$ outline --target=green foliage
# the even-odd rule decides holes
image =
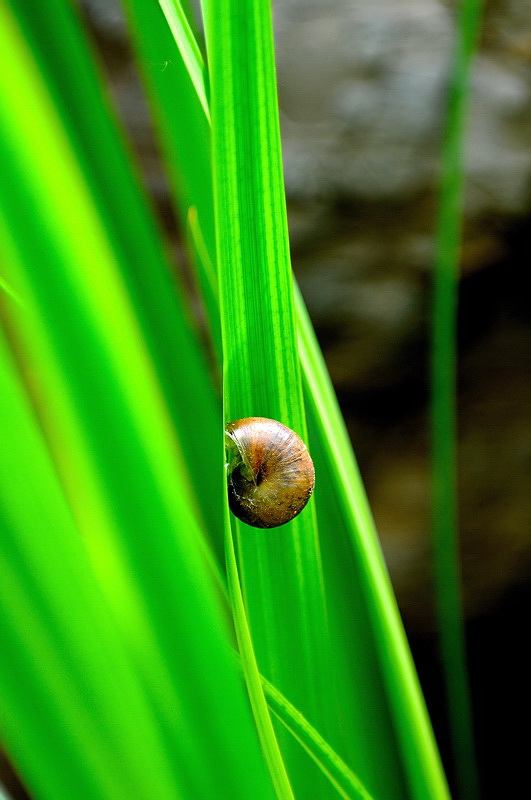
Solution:
[[[175,0],[127,0],[128,19],[174,198],[202,294],[216,365],[212,370],[167,257],[167,247],[137,181],[135,165],[114,120],[80,20],[67,0],[52,0],[44,6],[15,0],[0,8],[1,255],[0,420],[0,612],[4,635],[0,679],[0,732],[34,798],[270,798],[448,798],[436,748],[357,468],[320,353],[291,273],[282,175],[270,7],[259,0],[210,0],[204,4],[208,78],[187,10]],[[309,443],[318,474],[315,497],[300,516],[282,528],[259,532],[230,517],[225,498],[223,423],[243,416],[270,416],[290,426]],[[216,376],[223,375],[223,402]]]

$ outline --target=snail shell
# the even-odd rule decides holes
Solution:
[[[301,512],[313,492],[315,480],[314,465],[305,445],[295,432],[275,420],[259,417],[250,417],[231,422],[226,429],[226,442],[229,474],[228,491],[230,509],[238,518],[249,525],[260,528],[273,528],[287,523]]]

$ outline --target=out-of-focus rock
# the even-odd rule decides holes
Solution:
[[[278,77],[288,196],[293,199],[334,203],[339,198],[351,198],[359,202],[407,203],[420,194],[432,191],[437,177],[446,106],[446,95],[455,36],[455,9],[435,0],[376,0],[370,3],[354,3],[349,0],[284,0],[275,5]],[[527,2],[497,2],[485,21],[485,43],[478,58],[473,79],[467,155],[468,192],[466,209],[469,216],[487,213],[522,213],[529,207],[531,168],[531,46],[530,42],[531,12]]]
[[[422,191],[433,176],[442,116],[442,100],[447,79],[452,40],[452,24],[448,13],[441,4],[432,0],[381,0],[368,4],[337,0],[330,2],[309,3],[292,0],[275,4],[275,14],[279,91],[282,115],[286,183],[288,195],[295,198],[329,200],[341,196],[369,201],[394,201]]]

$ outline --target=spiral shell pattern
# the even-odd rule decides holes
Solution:
[[[230,510],[242,521],[256,528],[273,528],[289,522],[303,510],[313,491],[315,482],[315,474],[312,460],[305,445],[296,433],[278,421],[261,417],[250,417],[231,422],[226,429],[226,443],[228,455],[228,492]]]

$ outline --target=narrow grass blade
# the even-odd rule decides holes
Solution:
[[[270,708],[290,733],[308,753],[335,788],[339,796],[349,800],[373,800],[359,779],[323,738],[308,722],[298,710],[294,708],[278,690],[278,689],[262,677],[263,688]]]
[[[301,361],[305,378],[305,388],[313,437],[323,460],[323,472],[330,476],[339,521],[334,538],[334,556],[338,551],[340,560],[354,558],[353,570],[359,582],[362,595],[362,614],[367,614],[371,624],[365,638],[368,648],[374,640],[377,653],[375,668],[381,673],[392,717],[379,729],[389,734],[389,724],[394,728],[404,760],[405,780],[410,794],[418,800],[433,798],[448,800],[448,792],[433,734],[379,544],[369,506],[345,427],[325,365],[300,294],[296,292],[298,312]],[[387,767],[392,773],[393,741],[387,741],[386,753]],[[325,505],[325,515],[330,513],[335,504],[331,497]],[[343,635],[350,625],[343,609]],[[334,581],[343,583],[340,572],[334,570]],[[345,551],[344,536],[350,539],[350,547]],[[351,598],[351,593],[345,585],[344,596]],[[342,601],[344,593],[338,592],[337,598]]]
[[[441,183],[437,229],[432,325],[432,401],[431,416],[432,450],[434,567],[437,607],[439,620],[441,652],[459,796],[464,800],[478,797],[478,778],[475,763],[473,736],[462,614],[458,541],[456,470],[456,317],[463,189],[463,158],[471,67],[481,20],[482,0],[462,0],[457,25],[457,42],[450,88],[443,147]]]
[[[195,36],[189,24],[188,17],[178,0],[159,0],[159,2],[182,56],[185,66],[194,86],[202,107],[207,118],[209,117],[209,107],[206,89],[206,72],[202,57],[196,42]]]
[[[22,306],[23,302],[16,291],[14,290],[6,280],[0,277],[0,290],[6,294],[11,300],[15,301],[18,305]]]
[[[264,695],[249,628],[240,584],[228,510],[227,508],[226,528],[227,532],[226,545],[226,560],[230,597],[242,666],[262,747],[278,800],[294,800],[293,792],[285,768]]]
[[[199,100],[198,90],[184,60],[184,53],[179,46],[188,34],[184,29],[178,31],[178,23],[184,11],[179,14],[171,30],[159,5],[138,0],[124,0],[142,77],[146,86],[160,146],[166,163],[174,200],[192,257],[200,265],[196,271],[205,309],[205,316],[213,347],[216,364],[221,364],[221,334],[219,318],[219,305],[215,267],[215,237],[210,156],[210,132],[209,115]],[[203,63],[198,60],[194,74],[203,74]],[[197,45],[192,52],[200,51]]]

